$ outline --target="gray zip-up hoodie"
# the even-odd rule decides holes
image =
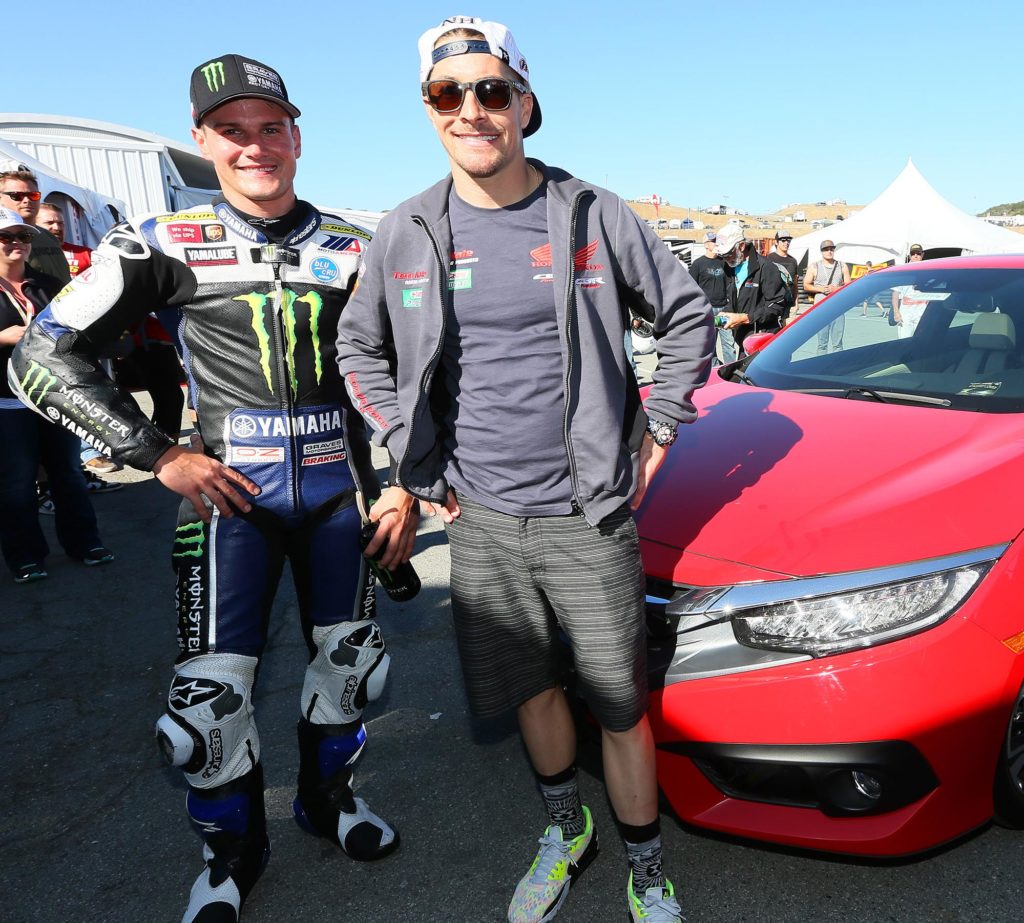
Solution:
[[[552,343],[552,361],[562,362],[565,397],[564,435],[575,501],[590,524],[596,524],[631,496],[636,487],[638,452],[647,421],[623,346],[629,308],[653,323],[659,360],[645,409],[655,419],[686,424],[696,416],[690,396],[708,377],[714,333],[708,302],[685,268],[617,195],[582,182],[562,170],[531,160],[547,180],[547,215],[560,343]],[[373,442],[387,447],[396,464],[396,482],[417,497],[442,503],[448,494],[437,422],[431,412],[430,389],[443,347],[447,311],[451,302],[452,239],[448,215],[451,176],[385,215],[362,263],[358,288],[343,312],[337,346],[338,362],[350,396],[373,430]]]

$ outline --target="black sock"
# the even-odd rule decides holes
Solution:
[[[662,842],[660,832],[660,819],[656,818],[654,822],[641,826],[619,824],[625,842],[628,861],[632,872],[634,893],[639,896],[644,894],[648,889],[664,887],[665,883],[662,861]]]
[[[537,772],[537,780],[551,824],[561,828],[563,840],[571,839],[584,832],[586,825],[577,779],[576,768],[574,764],[562,772],[552,776],[543,776]]]

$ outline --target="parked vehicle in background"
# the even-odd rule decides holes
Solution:
[[[681,432],[637,515],[648,586],[652,723],[657,741],[659,783],[680,818],[699,827],[792,846],[870,856],[907,856],[947,842],[995,818],[1013,827],[1024,826],[1024,504],[1020,482],[1024,421],[1024,256],[936,260],[870,273],[825,299],[747,358],[714,371],[713,382],[696,394],[699,418]],[[895,303],[920,309],[909,333],[886,317],[861,315],[864,302]],[[847,318],[844,348],[819,354],[818,333],[842,315]]]

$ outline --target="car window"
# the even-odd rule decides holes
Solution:
[[[750,381],[766,387],[819,394],[825,397],[852,397],[919,404],[949,409],[1013,412],[1024,410],[1024,269],[930,269],[924,263],[919,270],[868,274],[853,282],[781,334],[761,352],[753,356],[740,368]]]

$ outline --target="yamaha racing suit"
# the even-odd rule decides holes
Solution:
[[[380,493],[361,417],[350,406],[335,360],[336,330],[370,234],[341,217],[321,213],[303,201],[272,227],[242,215],[222,199],[182,213],[141,216],[110,231],[93,256],[92,266],[61,291],[24,337],[11,362],[11,386],[25,403],[74,432],[106,456],[148,471],[172,443],[103,372],[96,359],[98,349],[159,305],[181,310],[178,330],[197,427],[207,454],[240,471],[261,487],[250,512],[223,518],[214,506],[210,524],[203,523],[188,500],[182,501],[173,545],[180,654],[158,737],[168,759],[183,768],[189,785],[188,811],[212,855],[243,897],[261,870],[269,848],[264,820],[259,738],[253,718],[252,691],[267,635],[269,614],[285,558],[290,560],[310,660],[301,697],[299,790],[294,809],[302,824],[335,842],[356,858],[377,858],[396,846],[398,836],[385,824],[361,823],[366,805],[350,795],[351,766],[366,740],[360,712],[382,689],[389,660],[375,620],[374,584],[359,547],[360,504]]]

